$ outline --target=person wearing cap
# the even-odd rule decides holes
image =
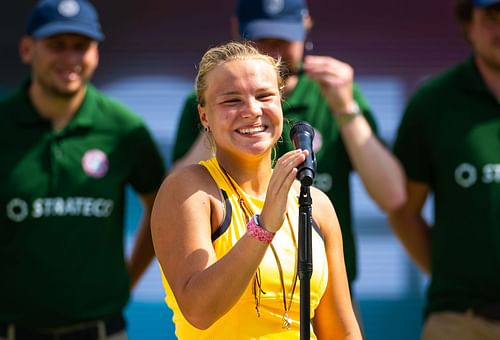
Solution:
[[[352,170],[356,170],[370,195],[384,211],[392,211],[401,205],[405,198],[403,171],[396,159],[377,137],[375,120],[359,88],[353,81],[353,69],[348,64],[328,56],[304,55],[304,45],[311,22],[305,0],[264,1],[240,0],[237,6],[237,17],[234,21],[241,38],[254,41],[257,47],[275,57],[280,57],[286,66],[286,77],[284,89],[283,112],[286,119],[281,142],[277,146],[277,157],[294,148],[289,136],[291,125],[295,122],[303,120],[309,122],[315,129],[314,149],[317,161],[317,171],[314,185],[326,193],[335,205],[341,227],[345,260],[350,286],[356,278],[357,268],[355,241],[352,222],[349,178]],[[180,118],[173,155],[176,162],[172,170],[210,157],[210,132],[199,133],[199,123],[196,96],[192,93],[187,99]]]
[[[404,166],[407,176],[407,202],[389,216],[393,229],[414,261],[431,279],[428,287],[422,340],[445,339],[500,339],[500,107],[500,0],[455,0],[455,13],[472,52],[470,57],[422,84],[409,101],[399,127],[394,150]],[[423,215],[424,204],[432,193],[433,199],[433,216]]]
[[[29,18],[26,33],[20,40],[20,55],[22,62],[30,66],[30,77],[15,92],[0,100],[0,205],[3,212],[0,217],[0,340],[73,339],[127,339],[122,313],[133,287],[154,256],[149,227],[149,217],[156,191],[165,175],[164,162],[143,120],[118,103],[105,96],[89,83],[98,63],[98,45],[104,38],[95,8],[88,0],[43,0],[36,3]],[[131,257],[126,261],[124,254],[124,225],[125,189],[129,185],[137,192],[143,204],[143,216]]]

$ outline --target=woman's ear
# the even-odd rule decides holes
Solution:
[[[208,128],[209,124],[207,118],[206,112],[204,108],[199,104],[198,103],[197,110],[198,108],[199,117],[201,124],[205,127],[203,128]]]

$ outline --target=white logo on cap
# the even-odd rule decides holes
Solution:
[[[58,10],[59,14],[65,17],[72,17],[78,14],[80,10],[80,6],[77,1],[73,0],[62,0],[58,6]]]
[[[106,154],[102,151],[98,149],[87,150],[82,159],[82,165],[83,169],[88,176],[96,178],[100,178],[104,176],[107,172],[109,167],[109,162]]]
[[[263,9],[267,14],[274,15],[279,13],[283,10],[285,5],[284,0],[265,0],[263,3]]]

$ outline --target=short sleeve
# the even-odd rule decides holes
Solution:
[[[149,193],[158,189],[166,174],[166,170],[164,162],[158,147],[151,134],[145,125],[140,125],[130,132],[128,146],[133,162],[129,182],[136,192],[141,193]]]
[[[394,152],[402,164],[408,177],[414,180],[422,182],[430,182],[431,176],[431,161],[430,163],[431,151],[428,147],[427,138],[428,131],[424,125],[427,112],[424,105],[421,104],[421,94],[417,93],[409,102],[406,108],[398,130],[396,140],[394,146]]]
[[[189,150],[196,140],[201,130],[201,124],[199,120],[199,114],[198,114],[196,94],[193,91],[186,99],[182,110],[177,129],[176,139],[175,141],[173,153],[173,162],[184,156]]]

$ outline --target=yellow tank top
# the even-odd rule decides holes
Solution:
[[[176,335],[180,340],[223,339],[300,339],[300,280],[297,278],[292,301],[288,313],[291,322],[290,329],[283,328],[284,304],[282,282],[276,258],[270,246],[259,267],[261,285],[260,304],[259,302],[260,317],[257,313],[255,299],[252,291],[253,285],[252,280],[237,303],[222,317],[206,330],[200,330],[194,327],[183,317],[164,275],[162,279],[166,294],[166,303],[173,312],[173,320],[176,330]],[[223,222],[212,236],[213,245],[218,259],[225,255],[246,232],[246,226],[243,212],[237,198],[242,197],[255,213],[260,213],[264,204],[262,200],[249,196],[232,180],[232,184],[219,165],[215,157],[207,161],[200,162],[209,172],[219,187],[226,202],[226,216]],[[293,229],[293,235],[286,218],[283,226],[276,234],[272,242],[282,268],[286,299],[286,305],[290,304],[294,279],[297,271],[298,209],[297,194],[292,188],[290,195],[288,213]],[[314,229],[312,233],[313,269],[310,285],[311,320],[327,285],[328,269],[324,245],[321,235]],[[316,338],[311,326],[311,340]]]

